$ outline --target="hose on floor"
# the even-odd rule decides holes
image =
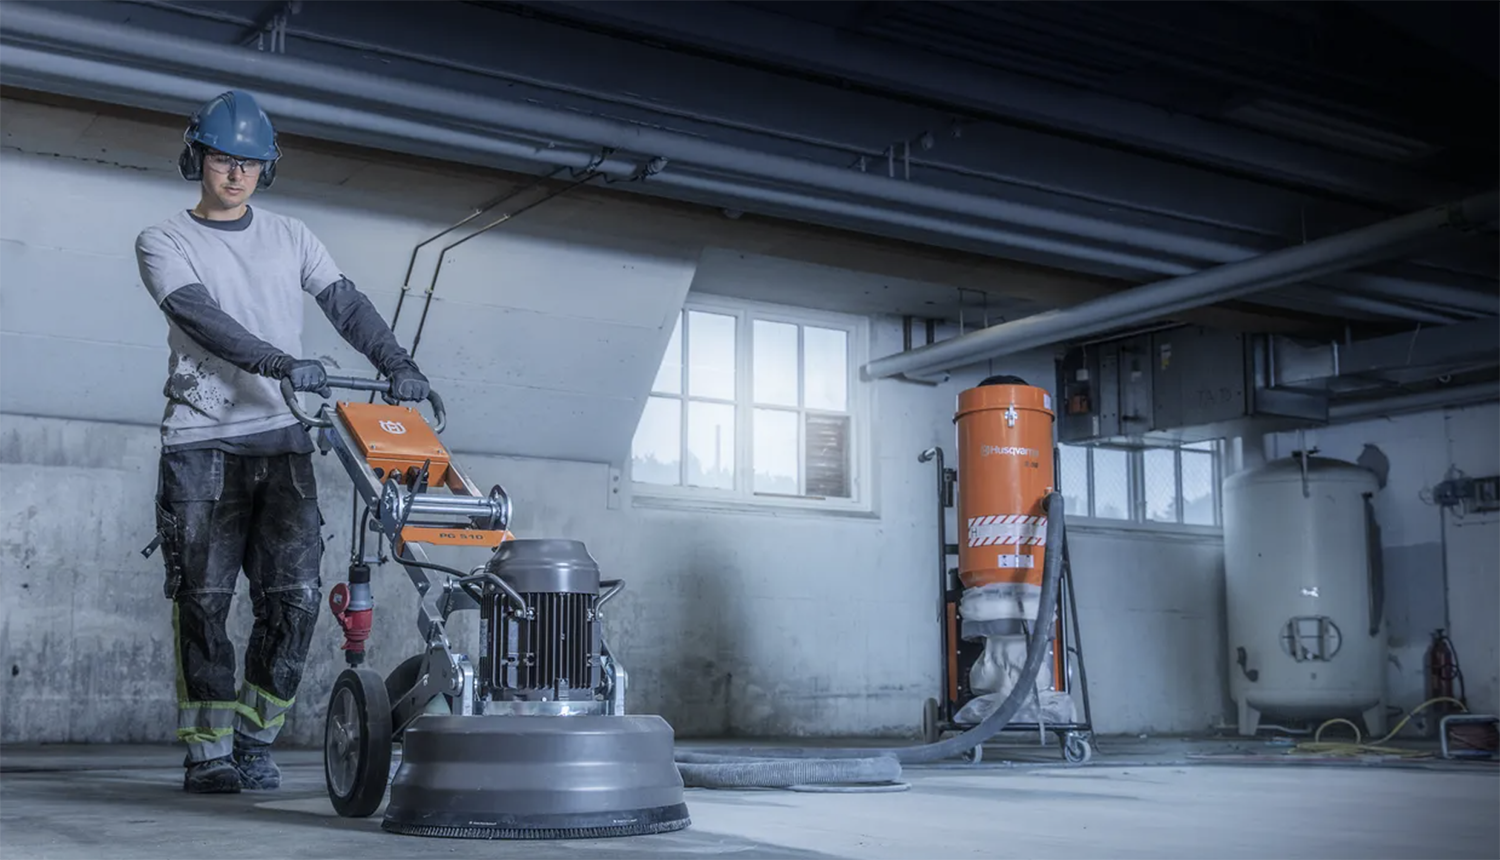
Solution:
[[[1063,566],[1064,502],[1061,494],[1054,491],[1042,501],[1048,517],[1044,544],[1052,549],[1045,553],[1038,614],[1028,640],[1027,659],[1012,690],[1002,704],[980,723],[953,737],[930,744],[891,748],[736,748],[676,751],[675,761],[687,787],[726,788],[772,788],[831,791],[903,790],[909,786],[899,781],[902,764],[932,763],[955,757],[978,746],[1004,729],[1031,694],[1053,633]]]
[[[1339,718],[1329,719],[1319,726],[1312,740],[1297,744],[1288,754],[1295,755],[1346,756],[1380,755],[1402,758],[1414,758],[1426,757],[1432,754],[1424,750],[1385,746],[1387,742],[1396,736],[1414,716],[1432,705],[1442,702],[1457,705],[1460,711],[1468,712],[1462,701],[1448,697],[1437,697],[1424,702],[1412,710],[1382,738],[1364,744],[1360,728],[1350,720]],[[1322,741],[1323,731],[1336,724],[1344,724],[1354,730],[1355,741]]]

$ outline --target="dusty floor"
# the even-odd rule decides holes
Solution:
[[[907,768],[908,792],[855,795],[689,790],[686,798],[694,821],[689,829],[664,836],[548,843],[480,842],[400,837],[381,832],[378,817],[350,821],[335,816],[325,796],[320,752],[301,749],[280,753],[286,783],[280,792],[192,798],[180,792],[181,753],[168,747],[6,747],[0,755],[0,857],[20,858],[334,858],[677,857],[713,855],[799,858],[1026,857],[1049,858],[1391,858],[1500,857],[1500,766],[1489,762],[1416,762],[1389,766],[1285,763],[1285,744],[1260,742],[1105,739],[1090,765],[1065,767],[1053,748],[1017,746],[1014,738],[988,748],[981,763]]]

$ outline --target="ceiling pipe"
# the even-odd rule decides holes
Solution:
[[[228,50],[222,45],[55,12],[8,0],[0,3],[0,38],[6,36],[117,59],[158,71],[178,69],[248,89],[322,96],[343,104],[362,104],[401,116],[506,128],[548,140],[567,141],[656,156],[714,171],[762,179],[943,213],[957,213],[1152,251],[1178,246],[1178,252],[1207,260],[1227,253],[1222,243],[1009,201],[764,152],[587,113],[496,99],[277,54]]]
[[[350,126],[315,116],[352,110],[334,105],[364,104],[358,128],[376,140],[387,134],[407,142],[406,151],[443,157],[442,147],[578,168],[600,147],[668,158],[673,167],[654,176],[652,183],[703,193],[724,194],[800,210],[796,217],[824,213],[980,242],[998,249],[1024,249],[1145,273],[1184,275],[1198,272],[1200,263],[1163,256],[1167,247],[1207,259],[1244,251],[1217,242],[909,182],[737,147],[631,123],[527,104],[500,102],[486,97],[378,76],[278,54],[228,50],[222,46],[18,4],[7,5],[1,38],[10,43],[0,57],[9,78],[16,68],[40,66],[41,57],[53,57],[44,89],[88,96],[123,90],[122,78],[147,74],[173,80],[173,74],[24,49],[27,42],[57,45],[106,57],[123,57],[142,66],[185,70],[202,81],[202,87],[177,77],[175,100],[148,89],[132,97],[136,105],[172,110],[211,97],[207,81],[222,81],[221,87],[268,85],[261,98],[273,114],[301,119],[303,126],[333,130],[335,139],[346,139]],[[747,183],[760,179],[866,199],[837,200]],[[459,123],[472,129],[490,125],[501,132],[494,146],[480,142],[487,136],[428,124]],[[1433,313],[1387,303],[1382,313],[1432,322]],[[689,175],[675,168],[685,163],[736,176],[733,181]],[[318,100],[296,101],[297,111],[274,94],[293,91]],[[77,77],[92,77],[95,90],[68,89]],[[982,226],[971,219],[983,215],[1002,223]],[[614,174],[628,168],[612,164],[601,171]],[[540,139],[532,145],[515,138],[529,135]],[[558,139],[576,143],[559,147]]]
[[[480,135],[272,93],[258,96],[258,102],[290,132],[328,135],[331,131],[350,143],[350,133],[369,135],[369,140],[390,137],[409,142],[408,150],[423,154],[460,152],[542,163],[581,170],[595,164],[596,154],[584,150],[520,142],[491,135]],[[827,214],[965,238],[998,247],[1062,254],[1110,265],[1140,266],[1145,258],[1127,252],[1089,246],[1047,237],[961,222],[929,215],[884,210],[865,204],[817,198],[792,192],[740,184],[676,171],[663,171],[650,176],[649,183],[710,195],[724,195],[785,207],[814,207]],[[229,82],[195,81],[164,73],[118,66],[106,62],[63,56],[25,47],[7,47],[0,59],[7,81],[84,97],[101,89],[145,108],[165,108],[180,102],[200,102],[229,87]],[[635,175],[638,166],[631,161],[613,157],[593,169],[618,177]]]
[[[288,131],[376,145],[390,139],[402,140],[406,151],[425,156],[488,163],[495,158],[541,163],[578,170],[593,168],[618,179],[639,175],[637,162],[613,157],[600,163],[596,153],[460,131],[269,93],[259,99]],[[1109,266],[1139,266],[1142,258],[1125,251],[1071,243],[1064,240],[898,210],[885,210],[866,204],[813,197],[793,191],[741,184],[684,172],[663,171],[649,177],[648,185],[669,186],[690,193],[760,202],[769,206],[822,213],[826,225],[843,228],[849,225],[836,219],[852,219],[871,232],[878,232],[881,225],[970,240],[989,247],[1063,254]],[[9,82],[86,97],[103,90],[136,105],[156,109],[169,109],[181,102],[196,103],[227,87],[228,83],[198,82],[168,74],[48,53],[29,48],[8,47],[3,60]],[[1453,321],[1449,316],[1345,293],[1319,292],[1319,301],[1327,306],[1430,323]],[[1272,304],[1302,307],[1289,299]],[[886,233],[901,238],[899,230]]]
[[[902,373],[919,375],[1041,347],[1069,339],[1150,321],[1164,316],[1317,277],[1390,257],[1419,240],[1433,241],[1448,233],[1469,231],[1497,219],[1497,192],[1493,190],[1452,204],[1430,208],[1393,219],[1246,260],[1116,293],[1065,309],[1049,311],[956,337],[933,345],[871,361],[861,368],[864,379],[879,379]]]
[[[275,116],[283,130],[355,143],[393,138],[406,141],[408,153],[451,160],[454,150],[491,161],[495,158],[593,171],[620,178],[634,176],[640,169],[638,161],[616,157],[600,160],[598,152],[448,129],[360,110],[269,93],[256,96],[262,107]],[[0,56],[0,67],[8,84],[83,97],[96,97],[101,90],[143,108],[169,110],[183,103],[200,103],[233,86],[229,79],[194,81],[171,74],[119,66],[111,63],[59,55],[29,48],[7,46]]]
[[[1359,285],[1349,287],[1369,296],[1404,301],[1420,302],[1432,309],[1460,311],[1470,315],[1487,316],[1500,316],[1500,293],[1496,292],[1493,282],[1489,283],[1487,293],[1456,286],[1427,282],[1414,282],[1407,279],[1376,274],[1362,273]],[[1327,279],[1329,283],[1338,286],[1342,276]]]
[[[1441,388],[1370,400],[1336,402],[1329,406],[1329,418],[1331,423],[1343,423],[1437,409],[1473,405],[1500,400],[1500,383],[1490,381],[1446,388]]]
[[[510,128],[544,138],[654,155],[720,172],[761,178],[826,192],[865,197],[898,205],[977,217],[1157,252],[1166,246],[1199,260],[1242,251],[1218,242],[964,192],[960,192],[716,142],[676,132],[580,112],[518,102],[506,102],[476,94],[372,74],[281,54],[229,49],[217,44],[22,4],[7,4],[0,38],[13,44],[34,41],[131,61],[151,69],[185,69],[246,88],[323,95],[344,104],[364,103],[389,115]]]

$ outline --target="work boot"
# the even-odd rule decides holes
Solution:
[[[270,745],[253,741],[237,736],[234,749],[234,764],[245,789],[253,791],[275,790],[279,788],[281,780],[279,768],[271,758]]]
[[[200,762],[189,762],[186,766],[184,780],[184,790],[190,793],[239,793],[242,788],[242,779],[239,771],[228,756]]]

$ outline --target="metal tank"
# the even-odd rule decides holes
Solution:
[[[1253,736],[1263,715],[1292,720],[1315,720],[1362,715],[1371,737],[1386,733],[1385,682],[1386,650],[1379,532],[1370,501],[1380,487],[1373,473],[1350,463],[1298,453],[1230,476],[1223,485],[1225,563],[1230,689],[1238,708],[1238,733]]]

